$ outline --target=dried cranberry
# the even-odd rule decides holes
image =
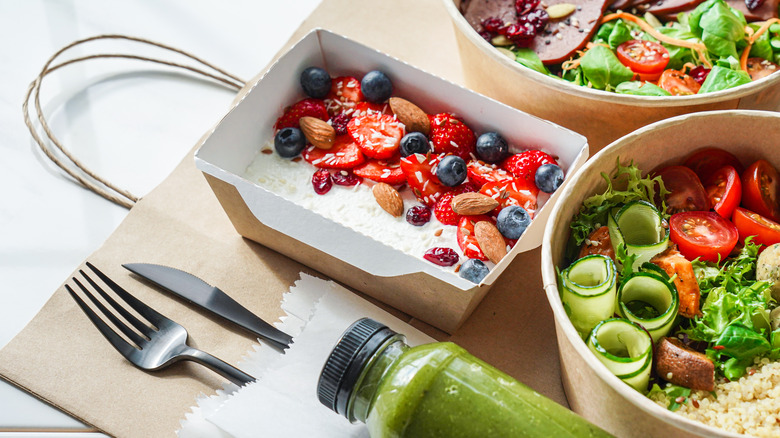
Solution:
[[[439,247],[435,247],[426,251],[423,258],[437,265],[442,266],[451,266],[457,263],[459,259],[459,257],[455,251],[450,248]]]
[[[331,118],[330,122],[335,131],[337,135],[343,135],[347,134],[347,125],[351,118],[351,115],[343,113],[341,113]]]
[[[690,71],[689,75],[699,84],[703,84],[711,69],[706,68],[702,66],[696,66]]]
[[[353,186],[357,185],[361,183],[363,179],[362,177],[356,175],[350,171],[340,170],[331,175],[332,180],[334,184],[342,186]]]
[[[541,0],[516,0],[515,5],[515,9],[518,16],[524,15],[535,9],[539,4]]]
[[[482,26],[484,30],[493,33],[497,33],[504,25],[504,21],[497,17],[490,17],[482,21]]]
[[[494,36],[494,34],[488,31],[482,30],[484,31],[480,31],[479,34],[482,38],[489,42],[491,42]]]
[[[313,187],[315,192],[320,195],[323,195],[329,191],[332,187],[332,180],[330,172],[326,169],[319,169],[313,174],[312,181]]]
[[[531,11],[527,14],[519,18],[518,22],[524,22],[528,23],[534,27],[536,33],[540,33],[546,26],[549,20],[549,15],[545,10],[541,9],[536,9]]]
[[[764,2],[764,0],[745,0],[745,3],[748,10],[752,11],[761,6]]]
[[[427,207],[423,205],[418,205],[411,208],[407,210],[406,221],[412,225],[417,226],[421,226],[429,222],[431,218],[431,210]]]
[[[528,22],[520,23],[518,22],[507,27],[506,32],[506,37],[511,40],[517,45],[522,47],[526,47],[531,44],[532,41],[536,34],[536,30],[534,26]]]

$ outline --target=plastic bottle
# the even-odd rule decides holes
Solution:
[[[411,347],[406,344],[404,336],[373,320],[365,318],[356,322],[345,331],[323,367],[318,384],[318,397],[323,404],[353,422],[365,422],[372,438],[401,437],[425,438],[430,437],[463,438],[490,437],[606,437],[610,435],[576,414],[473,356],[454,343],[443,342]]]

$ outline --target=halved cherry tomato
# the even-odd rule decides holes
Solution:
[[[733,222],[739,233],[739,237],[741,241],[750,236],[755,236],[752,242],[768,246],[776,243],[780,243],[780,224],[779,224],[751,211],[739,207],[734,211],[733,218]]]
[[[705,189],[708,195],[709,200],[713,210],[726,219],[730,219],[735,208],[740,204],[742,193],[742,188],[739,173],[731,166],[724,166],[709,177],[705,184]]]
[[[679,250],[687,259],[692,260],[698,257],[703,260],[716,262],[725,259],[734,248],[740,236],[735,225],[714,212],[694,211],[673,214],[670,219],[670,239],[677,244]]]
[[[678,70],[666,69],[659,78],[657,85],[673,95],[690,95],[697,94],[701,86],[693,77]]]
[[[754,58],[748,58],[746,63],[747,67],[747,72],[753,81],[755,81],[780,70],[780,66],[775,63],[759,57]]]
[[[725,150],[715,147],[707,147],[696,152],[686,159],[683,165],[692,169],[699,177],[701,181],[707,181],[711,175],[724,166],[728,165],[733,167],[740,176],[743,172],[744,168],[738,158],[729,152]]]
[[[657,175],[661,176],[665,187],[670,192],[665,199],[668,213],[672,214],[687,211],[707,211],[710,207],[707,193],[697,175],[689,168],[682,166],[668,166],[658,171]]]
[[[660,76],[667,65],[669,61],[669,54],[666,48],[656,42],[644,40],[629,40],[619,45],[615,51],[620,62],[636,73],[643,74],[643,79],[648,80],[655,80]]]
[[[777,201],[780,199],[780,176],[775,168],[766,160],[760,159],[747,168],[742,175],[742,185],[743,189],[742,206],[749,210],[776,222],[780,222],[780,206]]]

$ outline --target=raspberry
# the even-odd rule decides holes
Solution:
[[[347,134],[347,125],[351,118],[351,114],[341,113],[330,119],[331,126],[334,128],[336,135],[343,135]]]
[[[417,226],[421,226],[429,222],[431,218],[431,210],[423,205],[419,205],[410,208],[407,212],[406,217],[406,221],[412,225]]]
[[[439,247],[435,247],[426,251],[423,258],[437,265],[442,266],[451,266],[457,263],[459,259],[458,254],[454,250],[450,248]]]
[[[325,193],[329,192],[332,187],[332,179],[330,173],[327,169],[318,169],[313,175],[312,180],[312,184],[315,192],[320,195],[324,195]]]

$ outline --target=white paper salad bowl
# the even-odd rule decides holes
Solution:
[[[759,158],[765,158],[776,167],[780,167],[780,150],[777,146],[780,135],[780,113],[759,111],[734,110],[705,112],[676,117],[649,125],[619,139],[609,145],[594,156],[576,173],[561,195],[561,201],[554,206],[543,237],[542,258],[542,273],[545,291],[554,314],[562,371],[562,380],[571,408],[589,420],[619,437],[732,437],[741,436],[710,427],[683,417],[656,404],[617,378],[592,354],[571,323],[562,304],[559,293],[556,268],[563,266],[570,222],[586,198],[605,189],[605,183],[600,174],[613,172],[618,158],[624,163],[632,160],[643,172],[664,164],[678,163],[697,149],[714,146],[730,151],[746,165]]]
[[[580,133],[588,137],[591,154],[619,138],[645,125],[674,116],[701,111],[739,109],[780,110],[780,74],[776,73],[748,84],[725,90],[700,95],[659,97],[618,94],[584,87],[537,72],[508,58],[479,35],[463,16],[459,8],[462,0],[442,0],[452,20],[467,86],[477,92]]]

